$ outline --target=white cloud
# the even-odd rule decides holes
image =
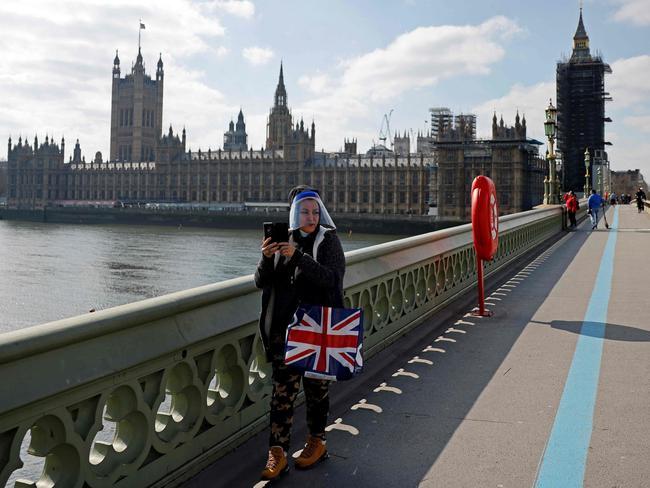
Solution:
[[[607,139],[614,144],[608,150],[614,169],[640,169],[646,178],[650,177],[650,161],[647,156],[650,152],[650,143],[647,136],[650,131],[650,87],[645,80],[650,79],[650,55],[642,55],[629,58],[618,59],[611,64],[613,73],[606,78],[606,90],[611,94],[613,101],[607,104],[607,114],[612,118],[613,122],[607,125]]]
[[[331,81],[328,75],[324,74],[318,74],[311,76],[307,75],[301,76],[298,80],[298,84],[304,88],[315,94],[323,94],[329,90]]]
[[[217,58],[222,58],[229,54],[230,50],[224,46],[220,46],[214,49],[214,53]]]
[[[243,49],[242,52],[243,57],[252,65],[256,66],[265,65],[274,57],[274,53],[271,49],[253,46],[254,47],[248,47]]]
[[[650,55],[643,55],[634,57],[621,59],[617,60],[611,64],[612,74],[606,77],[606,90],[611,93],[614,100],[614,106],[618,108],[625,108],[637,106],[640,103],[645,102],[650,103],[650,85],[647,81],[650,77]]]
[[[238,108],[227,103],[223,94],[218,90],[209,86],[206,82],[204,72],[185,69],[171,63],[168,69],[174,75],[165,80],[165,91],[163,133],[167,131],[170,123],[178,133],[185,127],[188,134],[188,145],[192,150],[222,147],[223,139],[223,129],[227,127],[228,115],[235,112]]]
[[[229,114],[238,108],[227,104],[223,96],[202,74],[186,64],[186,58],[199,55],[218,59],[228,55],[228,48],[214,44],[224,37],[225,31],[218,16],[203,4],[187,0],[161,0],[152,4],[134,5],[130,0],[114,0],[110,2],[71,0],[53,3],[46,0],[26,0],[19,2],[0,2],[0,45],[3,53],[0,57],[0,113],[0,136],[17,138],[21,134],[32,139],[36,132],[42,141],[46,132],[58,139],[63,135],[67,137],[68,155],[77,136],[88,159],[98,150],[108,157],[110,126],[111,70],[116,47],[120,54],[122,76],[128,73],[137,53],[138,18],[147,26],[142,32],[142,52],[147,73],[154,74],[159,51],[162,55],[166,73],[165,84],[164,120],[166,127],[172,121],[176,130],[187,123],[189,137],[193,144],[206,142],[214,147],[222,143],[221,131]],[[124,19],[133,19],[127,26]]]
[[[319,147],[339,148],[342,134],[358,138],[360,150],[370,145],[374,135],[366,130],[358,131],[358,127],[367,127],[380,119],[380,114],[387,110],[387,103],[393,103],[402,95],[413,90],[431,87],[442,80],[462,76],[480,76],[489,73],[493,66],[505,57],[505,42],[522,30],[513,20],[497,15],[478,25],[420,27],[399,36],[386,46],[342,62],[338,65],[339,74],[306,75],[300,78],[299,84],[319,96],[295,108],[293,112],[316,116]]]
[[[621,134],[613,132],[608,132],[608,139],[614,144],[607,150],[611,164],[611,169],[618,171],[632,169],[640,169],[646,181],[650,175],[650,163],[647,157],[650,152],[650,143],[646,137],[640,137],[638,133],[633,133],[625,132]]]
[[[644,26],[650,25],[650,0],[613,0],[613,3],[617,5],[617,9],[614,15],[615,20],[622,22],[628,22],[635,25]]]
[[[477,26],[439,26],[421,27],[401,35],[385,48],[379,49],[345,62],[345,71],[342,78],[342,83],[346,89],[355,94],[365,94],[375,101],[388,99],[414,88],[430,86],[443,79],[459,75],[477,75],[489,73],[491,65],[499,61],[504,57],[505,51],[500,42],[520,31],[519,27],[509,19],[499,16],[491,19]]]
[[[644,115],[642,116],[629,116],[623,118],[623,123],[630,128],[636,130],[646,133],[650,133],[650,115]]]
[[[213,3],[216,9],[221,9],[230,14],[247,19],[251,19],[255,13],[255,6],[253,2],[248,0],[218,0]]]

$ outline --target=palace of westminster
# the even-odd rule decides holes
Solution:
[[[539,142],[526,138],[526,121],[517,114],[513,128],[493,117],[491,140],[476,140],[475,118],[458,117],[448,120],[444,114],[432,113],[434,133],[418,134],[416,152],[411,152],[411,139],[406,133],[394,137],[392,149],[377,144],[365,154],[358,154],[356,140],[345,140],[343,152],[316,152],[316,126],[306,127],[302,120],[295,123],[288,105],[282,66],[267,124],[266,143],[262,150],[254,150],[248,146],[244,115],[240,109],[236,123],[231,121],[221,150],[191,151],[186,149],[186,132],[174,133],[171,127],[163,134],[162,120],[164,72],[162,57],[158,60],[154,79],[145,70],[142,54],[139,48],[136,60],[130,73],[121,78],[120,59],[116,53],[113,65],[110,143],[110,157],[105,161],[99,151],[89,163],[82,155],[78,139],[69,161],[65,161],[65,141],[55,142],[47,137],[40,144],[36,136],[32,145],[20,137],[17,143],[8,142],[7,204],[12,207],[32,209],[74,201],[85,201],[91,204],[108,201],[173,203],[211,208],[227,208],[246,202],[260,206],[286,203],[288,192],[294,185],[307,184],[319,189],[327,206],[332,213],[436,214],[440,220],[470,221],[470,188],[474,177],[482,173],[494,179],[498,191],[501,213],[506,214],[530,209],[542,201],[545,162],[538,155]]]

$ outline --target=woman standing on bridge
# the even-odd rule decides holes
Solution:
[[[277,479],[289,469],[287,455],[293,421],[293,406],[302,380],[306,398],[307,422],[309,433],[304,449],[295,461],[296,469],[308,469],[327,456],[325,430],[329,408],[329,381],[303,377],[293,371],[284,364],[285,339],[287,327],[299,305],[304,304],[343,307],[343,278],[345,270],[345,257],[333,223],[317,191],[301,185],[290,191],[289,242],[273,243],[269,237],[262,242],[262,256],[255,273],[256,286],[263,289],[260,322],[260,332],[267,356],[272,365],[273,383],[270,418],[271,427],[268,459],[261,478],[269,480]]]

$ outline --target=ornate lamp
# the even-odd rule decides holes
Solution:
[[[544,203],[549,204],[559,204],[559,182],[557,178],[554,148],[554,141],[556,136],[557,126],[557,110],[553,105],[551,100],[549,100],[549,105],[545,111],[546,118],[544,125],[545,134],[549,142],[549,151],[547,154],[547,158],[549,165],[548,187],[548,191],[545,191],[545,196]]]
[[[544,122],[545,134],[549,139],[555,139],[556,134],[557,122],[557,109],[553,106],[552,102],[549,98],[549,106],[545,109],[546,121]]]

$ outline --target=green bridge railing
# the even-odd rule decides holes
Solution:
[[[256,333],[261,296],[250,275],[0,335],[0,485],[20,487],[115,487],[176,486],[265,426],[270,390],[270,372]],[[365,354],[367,359],[476,284],[476,272],[470,225],[463,225],[346,253],[345,295],[347,304],[364,307],[366,321]],[[486,267],[487,275],[558,234],[565,227],[562,207],[554,206],[501,217],[498,254]],[[31,480],[13,480],[24,463],[20,456],[42,460]],[[20,449],[28,435],[30,439],[27,457]]]

